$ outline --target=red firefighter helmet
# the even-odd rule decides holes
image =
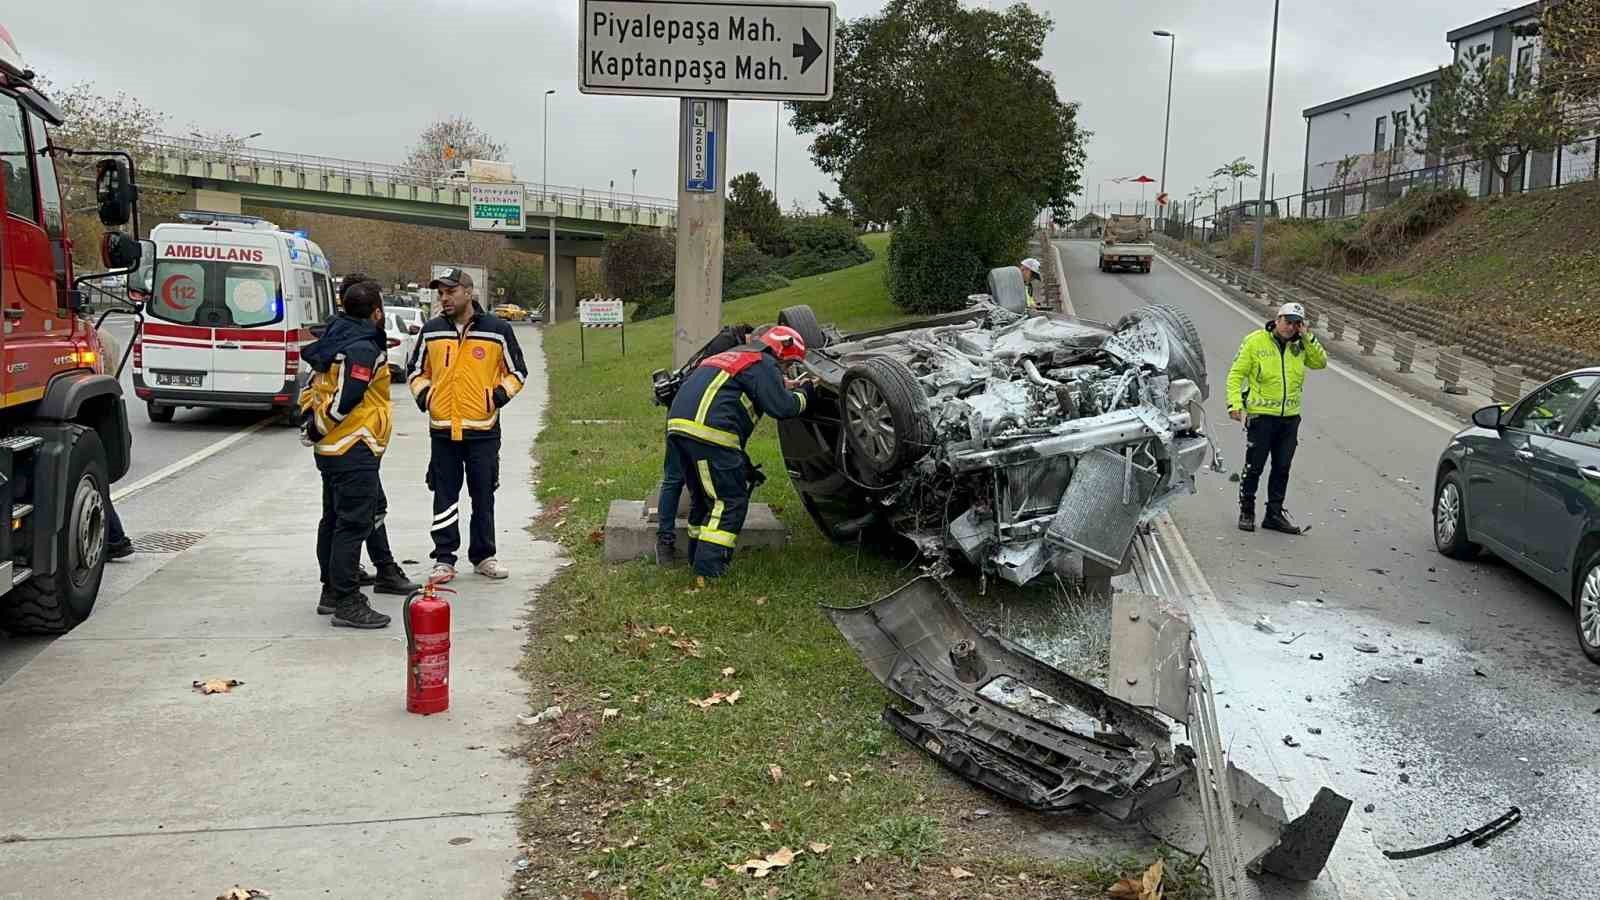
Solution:
[[[804,340],[799,333],[789,326],[778,325],[768,329],[758,336],[758,340],[772,350],[780,361],[799,361],[804,359],[807,351]]]

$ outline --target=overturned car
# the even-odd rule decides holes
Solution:
[[[1067,577],[1107,575],[1123,569],[1138,526],[1159,514],[1171,497],[1194,491],[1194,475],[1216,451],[1204,430],[1202,402],[1210,394],[1203,352],[1194,326],[1183,311],[1167,305],[1144,305],[1110,326],[1053,313],[1026,316],[983,301],[965,312],[848,336],[820,326],[809,306],[785,308],[778,321],[801,332],[809,349],[801,370],[818,383],[818,401],[805,417],[778,423],[787,470],[811,517],[828,537],[845,542],[885,530],[911,540],[926,556],[950,556],[1020,586],[1047,572]]]

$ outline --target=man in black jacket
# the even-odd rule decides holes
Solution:
[[[814,394],[809,382],[791,390],[778,364],[804,360],[806,351],[803,339],[791,328],[779,325],[764,332],[753,342],[706,359],[686,380],[673,401],[668,419],[668,445],[681,471],[687,473],[691,499],[688,554],[698,577],[718,577],[726,573],[747,511],[750,487],[745,445],[763,413],[783,420],[804,414]]]

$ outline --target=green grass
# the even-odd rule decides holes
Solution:
[[[961,865],[986,881],[1023,873],[1103,890],[1114,863],[1098,860],[1065,865],[1009,859],[1008,847],[949,840],[953,804],[994,805],[951,780],[879,722],[886,696],[816,607],[818,603],[852,605],[872,600],[912,576],[893,560],[828,544],[806,517],[786,476],[772,426],[763,424],[748,449],[770,476],[755,499],[770,504],[791,530],[792,542],[783,552],[740,551],[730,575],[695,593],[687,568],[662,570],[643,562],[609,566],[600,560],[600,529],[611,498],[643,498],[660,476],[663,411],[649,403],[648,371],[670,365],[671,318],[628,325],[626,359],[616,332],[589,332],[587,362],[580,362],[577,330],[569,323],[545,331],[551,399],[538,447],[546,526],[572,557],[573,565],[538,597],[525,664],[534,709],[559,702],[568,713],[556,726],[537,726],[529,748],[533,786],[523,809],[531,867],[518,878],[524,897],[627,890],[626,897],[745,896],[868,897],[864,872],[951,886],[937,866]],[[822,321],[857,330],[901,318],[888,300],[883,277],[887,235],[867,236],[877,259],[857,267],[800,280],[781,290],[739,301],[726,310],[728,321],[770,322],[785,305],[810,303]],[[814,842],[831,845],[824,853],[805,852],[788,868],[759,881],[724,866]],[[738,703],[699,709],[689,701],[738,690]],[[573,735],[557,752],[546,749],[554,733]]]

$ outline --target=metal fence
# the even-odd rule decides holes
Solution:
[[[460,187],[463,180],[429,175],[403,165],[249,148],[234,144],[169,136],[155,136],[145,145],[144,153],[193,160],[279,168],[309,175],[366,180],[381,179],[385,181],[429,187]],[[676,200],[627,192],[520,181],[530,197],[546,202],[676,213]]]
[[[1276,218],[1334,220],[1356,217],[1389,205],[1417,190],[1460,189],[1477,198],[1506,193],[1524,193],[1600,181],[1600,135],[1570,144],[1551,154],[1529,154],[1508,189],[1488,160],[1466,160],[1400,171],[1275,198]],[[1188,240],[1207,241],[1225,239],[1241,228],[1254,228],[1255,219],[1229,215],[1227,210],[1204,217],[1197,214],[1209,201],[1178,203],[1163,228],[1166,234]],[[1507,167],[1502,159],[1500,169]]]

